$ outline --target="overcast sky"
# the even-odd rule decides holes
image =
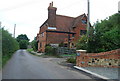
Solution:
[[[49,5],[49,3],[53,1],[55,7],[57,7],[57,12],[55,13],[62,15],[70,16],[72,17],[76,17],[84,13],[87,14],[87,0],[0,0],[0,21],[2,22],[2,26],[6,26],[4,28],[8,30],[12,35],[14,31],[14,24],[16,24],[16,37],[21,34],[27,34],[28,38],[32,41],[39,31],[39,28],[44,22],[47,19],[48,15],[48,11],[47,9]],[[120,0],[90,0],[90,21],[92,24],[98,20],[102,20],[118,12],[118,3]]]

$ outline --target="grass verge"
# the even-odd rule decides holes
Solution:
[[[31,48],[27,49],[28,52],[33,55],[37,56],[41,56],[42,55],[37,55],[37,54],[32,51],[34,51],[33,48]]]
[[[51,57],[62,58],[62,56],[56,54],[46,53],[43,55]]]
[[[4,66],[7,62],[12,56],[14,54],[7,54],[9,55],[2,56],[2,67],[4,67]]]
[[[47,53],[41,55],[37,55],[37,54],[32,52],[33,50],[33,48],[31,48],[27,49],[28,52],[33,55],[40,57],[47,57],[45,58],[50,57],[62,58],[63,57],[55,54]]]
[[[75,54],[64,54],[60,56],[64,57],[66,56],[71,57],[75,57],[77,55]]]

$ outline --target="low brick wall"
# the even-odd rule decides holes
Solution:
[[[119,67],[120,69],[120,49],[116,49],[118,50],[107,51],[109,52],[94,53],[86,53],[86,51],[84,50],[77,50],[76,65],[76,66],[85,67],[115,67],[115,68]]]

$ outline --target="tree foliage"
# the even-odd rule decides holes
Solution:
[[[100,21],[102,22],[97,22],[96,24],[95,33],[95,37],[92,39],[95,40],[95,45],[97,42],[97,46],[95,46],[95,50],[96,48],[95,52],[101,52],[108,51],[120,48],[120,14],[116,13],[118,14],[115,14],[111,16],[107,19]]]
[[[87,44],[83,43],[85,47],[86,46],[88,47],[86,48],[88,52],[103,52],[112,50],[120,48],[120,14],[118,13],[117,13],[113,15],[108,18],[105,19],[100,22],[97,21],[95,27],[93,35],[88,38],[88,42],[86,43]],[[80,40],[84,38],[82,36],[82,38]],[[82,42],[77,42],[80,43]],[[83,46],[82,48],[84,49]]]
[[[25,40],[29,41],[29,40],[26,34],[20,34],[19,36],[18,34],[17,41],[20,42],[21,40]]]
[[[87,43],[86,45],[87,41],[87,37],[88,36],[84,35],[83,36],[82,35],[80,39],[79,39],[77,44],[76,45],[77,49],[82,49],[86,50],[87,48]]]
[[[17,50],[19,49],[19,45],[17,41],[16,42],[15,38],[13,38],[9,32],[7,30],[1,29],[2,31],[2,50],[3,56],[7,55],[11,55],[13,53]]]
[[[20,34],[22,35],[17,35],[19,36],[15,39],[19,42],[20,49],[27,49],[28,43],[29,45],[29,40],[26,34]]]
[[[20,49],[26,49],[29,43],[27,40],[20,40],[19,43]]]
[[[0,29],[0,34],[2,34],[2,38],[0,38],[0,44],[2,44],[1,47],[2,45],[1,49],[2,47],[2,66],[4,66],[4,65],[7,61],[8,60],[9,60],[14,53],[15,51],[19,49],[19,45],[15,38],[12,37],[10,33],[6,30],[5,31],[2,27],[2,29]],[[1,50],[0,49],[0,51],[1,51]]]
[[[38,49],[38,44],[36,40],[36,37],[31,43],[31,45],[34,51],[37,51]]]

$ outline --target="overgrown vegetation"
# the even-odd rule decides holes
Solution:
[[[45,54],[48,55],[57,56],[57,48],[52,47],[51,45],[47,44],[45,47]]]
[[[29,53],[37,56],[37,54],[32,51],[34,51],[33,48],[28,48],[27,50]]]
[[[97,21],[95,25],[94,33],[92,33],[92,35],[88,38],[87,38],[84,36],[81,38],[77,44],[77,49],[86,49],[88,53],[89,52],[103,52],[113,50],[120,48],[120,14],[117,13],[104,20],[101,20],[101,22]],[[88,40],[88,41],[86,44],[86,40]]]
[[[34,51],[37,51],[38,49],[38,44],[36,40],[36,36],[33,41],[32,40],[31,45]]]
[[[83,35],[79,40],[77,44],[76,45],[77,49],[81,49],[86,50],[87,48],[87,39],[88,39],[86,35]]]
[[[28,48],[27,51],[29,52],[33,51],[33,48]]]
[[[75,64],[76,62],[76,58],[69,57],[71,58],[68,58],[66,62]]]
[[[4,30],[3,28],[1,29],[0,30],[3,30],[2,31],[2,65],[4,65],[7,61],[8,60],[9,60],[15,51],[19,49],[19,45],[15,38],[12,37],[10,33],[6,30]],[[1,31],[0,31],[0,32],[1,32]]]
[[[19,45],[20,49],[27,49],[28,43],[29,45],[29,40],[26,34],[20,34],[22,35],[17,35],[19,36],[15,39],[19,42]]]

